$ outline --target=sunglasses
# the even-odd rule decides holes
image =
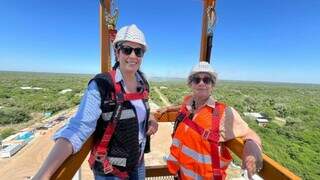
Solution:
[[[192,80],[192,82],[196,83],[194,84],[198,84],[202,81],[204,82],[202,83],[209,85],[207,84],[213,83],[213,80],[209,77],[202,77],[204,78],[197,77],[193,77]]]
[[[135,48],[128,46],[120,46],[120,48],[119,48],[122,53],[126,55],[130,55],[132,52],[133,51],[134,51],[136,56],[139,57],[143,57],[144,53],[144,49],[142,48]]]

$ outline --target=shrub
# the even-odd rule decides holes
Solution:
[[[12,128],[7,128],[5,129],[0,132],[0,139],[4,139],[9,136],[15,133],[15,130]]]

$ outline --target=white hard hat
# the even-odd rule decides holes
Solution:
[[[217,79],[217,74],[213,69],[209,63],[205,61],[200,61],[198,64],[193,67],[189,75],[189,78],[195,74],[203,72],[203,73],[207,73],[211,75],[214,81]]]
[[[117,33],[115,39],[113,43],[113,46],[116,47],[116,46],[119,42],[126,41],[134,42],[142,45],[145,47],[145,51],[147,48],[147,44],[145,40],[144,33],[134,24],[131,25],[122,27]]]

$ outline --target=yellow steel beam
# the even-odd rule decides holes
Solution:
[[[100,30],[101,56],[101,72],[105,73],[111,70],[111,64],[110,41],[108,30],[108,28],[106,24],[104,9],[100,4]],[[106,0],[104,1],[103,1],[107,12],[110,13],[110,0]]]
[[[71,179],[78,170],[85,159],[91,148],[93,138],[91,137],[90,137],[83,146],[79,152],[75,154],[68,157],[64,162],[53,175],[51,178],[51,180],[66,180]]]
[[[200,57],[200,61],[208,61],[208,59],[206,59],[207,49],[207,33],[208,25],[207,8],[210,6],[214,6],[216,2],[216,0],[204,0],[203,3],[203,7],[202,24],[202,29],[201,42]]]

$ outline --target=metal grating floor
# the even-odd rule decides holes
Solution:
[[[146,180],[174,180],[174,176],[159,176],[157,177],[147,177]]]

